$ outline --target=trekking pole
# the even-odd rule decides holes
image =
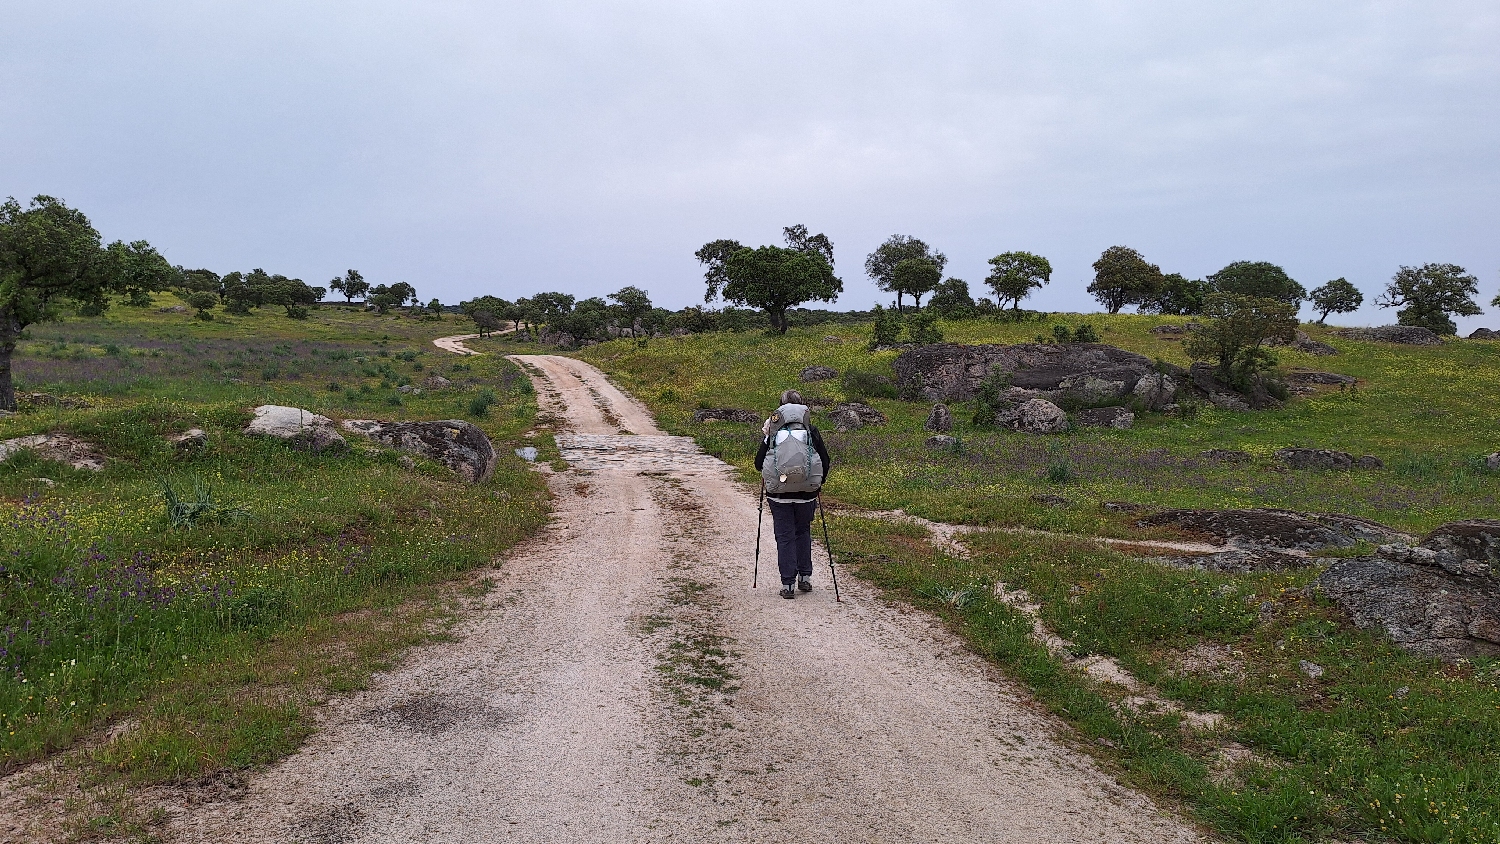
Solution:
[[[823,507],[821,500],[821,495],[817,498],[818,510],[821,517],[823,530],[825,537],[825,550],[828,556],[834,591],[836,601],[841,603],[841,599],[838,588],[836,570],[834,563],[834,555],[829,538],[829,534],[826,521],[826,512]]]
[[[755,560],[752,578],[752,588],[757,588],[758,574],[758,562],[761,540],[765,492],[764,484],[761,485],[760,491],[757,524],[757,537],[755,555]]]

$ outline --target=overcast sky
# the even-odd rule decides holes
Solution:
[[[1461,324],[1500,326],[1490,301],[1500,282],[1500,3],[1488,2],[799,2],[236,2],[0,2],[0,196],[50,193],[87,212],[107,239],[149,239],[175,263],[224,271],[261,267],[319,284],[353,266],[375,283],[404,280],[447,303],[487,292],[509,298],[548,289],[597,296],[634,283],[671,308],[702,301],[704,282],[692,252],[712,238],[779,244],[781,227],[799,222],[831,236],[846,292],[836,307],[863,308],[885,299],[863,275],[863,257],[893,232],[921,237],[949,256],[948,273],[979,287],[993,254],[1026,249],[1050,258],[1053,283],[1027,304],[1049,310],[1096,310],[1083,289],[1103,248],[1128,244],[1165,269],[1198,278],[1236,259],[1276,261],[1308,288],[1343,275],[1373,299],[1400,264],[1455,262],[1479,276],[1488,315]],[[1394,322],[1394,313],[1368,307],[1347,322]]]

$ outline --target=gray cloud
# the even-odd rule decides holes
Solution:
[[[507,297],[558,288],[589,296],[635,283],[674,307],[702,299],[694,248],[717,236],[774,243],[781,227],[799,221],[834,238],[849,307],[865,307],[878,297],[860,271],[864,254],[895,231],[923,237],[950,255],[950,272],[977,284],[990,254],[1018,248],[1048,254],[1057,270],[1037,307],[1091,309],[1082,288],[1101,249],[1128,243],[1167,269],[1199,277],[1235,259],[1275,260],[1309,286],[1344,275],[1373,297],[1399,264],[1452,260],[1481,275],[1485,301],[1495,292],[1500,76],[1500,10],[1485,2],[1004,3],[298,3],[0,3],[0,153],[3,194],[53,193],[88,211],[108,237],[147,237],[180,263],[226,269],[260,266],[319,282],[352,265],[376,281],[406,280],[446,301],[490,291]],[[1390,319],[1370,308],[1356,319]]]

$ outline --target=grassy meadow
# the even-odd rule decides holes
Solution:
[[[77,760],[79,777],[100,787],[186,781],[263,762],[292,751],[311,730],[313,706],[332,694],[357,688],[405,647],[440,634],[461,592],[444,585],[491,560],[546,521],[546,487],[512,450],[526,444],[537,409],[529,382],[516,367],[495,356],[462,358],[432,347],[431,338],[470,330],[467,319],[422,320],[326,306],[295,322],[273,308],[207,322],[166,310],[175,300],[162,295],[152,309],[112,306],[103,317],[34,326],[15,359],[21,389],[64,398],[29,402],[13,417],[0,419],[0,440],[37,433],[64,433],[99,447],[107,467],[96,474],[22,452],[0,468],[0,773],[74,746],[111,724],[120,725],[117,740],[87,743]],[[316,455],[241,433],[253,407],[267,402],[302,407],[333,418],[466,419],[485,429],[502,457],[493,481],[470,486],[436,463],[406,460],[351,435],[349,453]],[[78,833],[125,831],[129,814],[118,803],[77,812]],[[213,504],[192,523],[173,527],[166,513],[164,483],[182,498]],[[207,431],[207,447],[179,453],[166,438],[194,427]],[[453,381],[447,388],[401,393],[435,374]]]
[[[960,449],[924,449],[926,405],[869,397],[890,424],[843,433],[824,430],[835,464],[826,492],[834,511],[835,545],[844,563],[897,599],[940,616],[981,654],[1027,685],[1040,702],[1072,725],[1078,743],[1116,769],[1125,781],[1185,806],[1200,822],[1228,840],[1250,842],[1375,841],[1500,842],[1500,664],[1492,659],[1450,666],[1411,656],[1353,625],[1308,587],[1320,569],[1239,575],[1173,569],[1111,550],[1082,536],[1169,536],[1135,527],[1131,517],[1100,505],[1118,500],[1154,507],[1275,507],[1359,515],[1419,533],[1456,518],[1500,518],[1500,474],[1484,470],[1482,455],[1500,448],[1493,398],[1500,386],[1500,343],[1456,340],[1432,349],[1341,340],[1317,325],[1303,328],[1341,351],[1326,358],[1279,350],[1282,366],[1356,375],[1357,387],[1296,397],[1278,412],[1228,412],[1207,407],[1191,418],[1138,414],[1133,430],[1082,429],[1046,438],[973,427],[968,405],[953,407]],[[699,407],[741,407],[768,413],[787,386],[836,401],[861,395],[861,379],[800,384],[796,374],[809,364],[888,376],[896,352],[870,352],[859,327],[827,327],[775,337],[749,332],[603,344],[578,352],[650,405],[667,431],[693,436],[753,481],[754,427],[690,421]],[[941,323],[949,342],[1010,343],[1051,335],[1051,325],[1091,323],[1106,343],[1186,366],[1179,342],[1148,331],[1172,317],[1056,315],[1039,323]],[[1031,638],[1032,620],[994,595],[999,582],[1030,593],[1046,625],[1070,642],[1070,657],[1110,656],[1169,702],[1225,719],[1218,730],[1199,730],[1174,712],[1130,705],[1128,689],[1091,680]],[[859,518],[857,510],[899,508],[930,519],[993,528],[1035,527],[1078,537],[983,530],[967,538],[967,559],[941,552],[920,526]],[[1288,471],[1271,459],[1284,446],[1331,448],[1383,459],[1381,471]],[[1219,464],[1199,456],[1210,448],[1244,450],[1256,458],[1250,464]],[[1062,496],[1067,504],[1038,502],[1033,496]],[[1323,668],[1321,677],[1308,676],[1303,661]]]

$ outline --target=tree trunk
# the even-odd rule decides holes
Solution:
[[[921,309],[921,305],[920,301],[921,295],[920,293],[914,293],[914,309],[919,310]]]
[[[17,410],[17,405],[12,375],[12,359],[23,327],[9,309],[0,309],[0,410],[13,411]]]
[[[904,315],[904,310],[902,302],[902,292],[899,290],[897,290],[897,299],[898,313],[903,313]]]

